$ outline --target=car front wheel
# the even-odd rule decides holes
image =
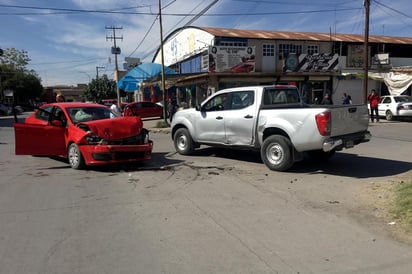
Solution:
[[[83,157],[78,147],[75,143],[71,143],[68,149],[68,158],[70,166],[74,169],[83,169],[85,166],[85,162]]]
[[[193,153],[194,152],[194,148],[195,146],[192,138],[189,132],[186,128],[179,128],[175,133],[173,139],[174,144],[176,151],[180,154],[185,155],[189,155]]]
[[[277,171],[285,171],[290,168],[293,164],[292,151],[292,147],[290,141],[286,137],[279,135],[272,135],[265,139],[261,148],[261,156],[262,160],[269,169]]]

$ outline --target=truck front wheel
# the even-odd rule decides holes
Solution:
[[[290,168],[293,164],[292,152],[291,151],[292,147],[290,141],[286,137],[279,135],[272,135],[265,139],[261,148],[261,157],[263,161],[268,168],[272,170],[279,171],[284,171]]]
[[[173,137],[174,146],[176,151],[180,154],[185,155],[189,155],[193,153],[194,151],[194,143],[191,136],[189,132],[186,128],[179,128],[175,133]]]

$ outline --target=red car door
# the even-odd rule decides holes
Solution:
[[[59,156],[66,155],[67,153],[65,145],[65,137],[66,127],[54,125],[43,125],[19,123],[14,123],[15,139],[15,155],[30,155]]]

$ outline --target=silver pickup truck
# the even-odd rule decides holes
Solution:
[[[345,148],[350,148],[360,143],[369,141],[371,137],[368,127],[368,110],[366,105],[310,105],[303,103],[298,89],[294,86],[275,85],[273,86],[252,86],[227,89],[216,92],[195,108],[181,110],[176,113],[171,124],[174,146],[177,152],[183,155],[190,155],[201,145],[229,147],[235,149],[247,149],[260,151],[262,160],[271,170],[284,171],[290,168],[294,163],[303,159],[305,155],[321,160],[327,159],[336,152]]]

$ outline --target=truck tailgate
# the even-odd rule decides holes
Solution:
[[[350,133],[358,132],[367,130],[369,121],[369,116],[368,109],[366,105],[345,105],[343,106],[334,106],[330,108],[332,117],[331,132],[331,136],[335,136],[344,135]]]

